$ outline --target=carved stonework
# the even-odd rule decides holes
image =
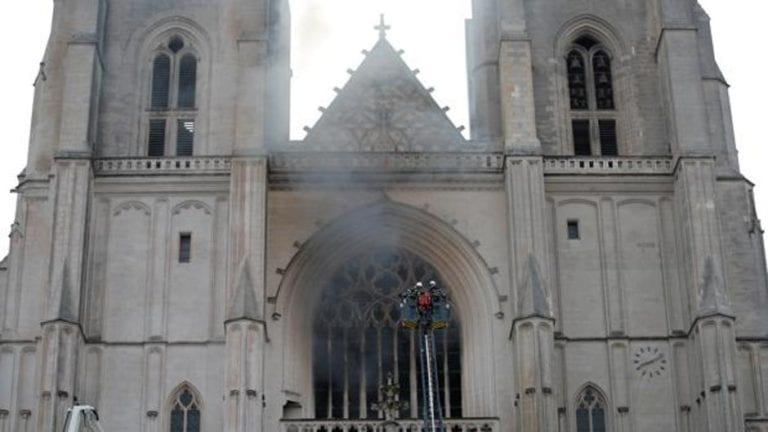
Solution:
[[[386,39],[382,38],[368,55],[363,63],[307,136],[305,141],[309,149],[378,152],[398,152],[443,151],[460,146],[465,142],[464,138],[423,86]]]

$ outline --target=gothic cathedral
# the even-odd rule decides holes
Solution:
[[[10,235],[10,252],[0,267],[0,432],[61,432],[67,409],[77,402],[97,407],[105,432],[381,432],[387,404],[387,431],[421,431],[423,374],[418,337],[400,325],[399,293],[418,282],[434,281],[446,291],[454,310],[447,329],[435,333],[434,356],[442,415],[450,432],[768,432],[768,296],[764,249],[750,183],[739,171],[726,82],[714,59],[708,16],[694,0],[474,0],[466,29],[471,132],[468,138],[454,125],[388,40],[385,28],[329,107],[301,141],[289,139],[290,15],[288,0],[56,0],[50,39],[36,88],[27,166],[20,177],[16,217]]]

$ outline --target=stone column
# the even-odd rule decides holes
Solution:
[[[501,38],[499,65],[500,82],[502,126],[506,154],[541,154],[541,149],[536,130],[532,67],[531,43],[524,34]]]
[[[710,152],[706,109],[701,72],[697,28],[693,20],[691,3],[674,0],[660,0],[658,6],[660,19],[659,40],[657,56],[669,122],[669,130],[673,154],[706,154]]]
[[[515,356],[516,378],[520,430],[526,432],[545,432],[557,430],[557,418],[553,387],[552,365],[554,360],[554,315],[552,311],[547,278],[541,268],[548,268],[549,256],[546,231],[547,225],[542,158],[529,156],[508,156],[506,162],[506,183],[509,217],[510,240],[512,278],[517,307],[511,334]]]
[[[706,431],[730,432],[743,430],[743,418],[737,393],[736,381],[734,316],[731,307],[724,274],[718,215],[715,192],[715,158],[681,158],[678,163],[675,188],[676,202],[684,249],[686,250],[687,284],[694,308],[691,339],[698,355],[693,356],[698,363],[698,379],[692,380],[692,394],[698,394],[694,415],[699,417]]]
[[[37,425],[36,431],[62,431],[67,409],[73,405],[76,394],[78,355],[83,342],[83,338],[79,325],[62,320],[55,320],[43,323],[42,338],[38,344],[38,350],[40,357],[40,392],[38,402]]]
[[[518,306],[518,318],[514,320],[511,337],[514,343],[516,372],[517,392],[520,432],[557,432],[558,425],[553,387],[553,377],[552,370],[554,358],[554,321],[548,301],[544,294],[544,288],[540,270],[532,255],[524,272],[525,276],[522,296]]]
[[[225,323],[227,360],[226,377],[226,408],[225,431],[230,432],[255,432],[263,430],[263,413],[265,404],[263,367],[266,338],[266,326],[263,318],[265,301],[264,276],[266,222],[266,202],[267,162],[265,157],[234,159],[232,166],[230,200],[229,279],[227,319]]]

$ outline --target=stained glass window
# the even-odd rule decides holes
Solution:
[[[394,248],[378,248],[359,255],[333,270],[330,277],[321,289],[320,301],[314,313],[313,366],[315,409],[317,419],[337,418],[354,419],[381,418],[381,414],[373,409],[372,405],[379,401],[379,389],[390,372],[400,388],[400,400],[410,405],[400,411],[400,418],[417,418],[420,414],[419,345],[414,333],[398,327],[399,311],[399,294],[418,281],[434,280],[445,288],[433,266],[406,250]],[[461,355],[459,325],[455,316],[448,329],[435,333],[438,373],[443,411],[446,417],[460,418],[462,414],[461,395]]]
[[[170,432],[200,432],[200,426],[201,414],[199,408],[199,403],[195,396],[189,388],[184,387],[177,392],[170,415]]]
[[[588,386],[582,393],[577,406],[576,415],[577,432],[606,432],[606,421],[605,410],[606,404],[601,395],[595,388]]]

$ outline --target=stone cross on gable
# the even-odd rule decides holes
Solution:
[[[390,26],[385,23],[384,14],[380,14],[380,20],[379,25],[378,25],[373,28],[379,31],[379,38],[381,39],[385,39],[386,37],[386,32],[391,29],[391,26]]]

